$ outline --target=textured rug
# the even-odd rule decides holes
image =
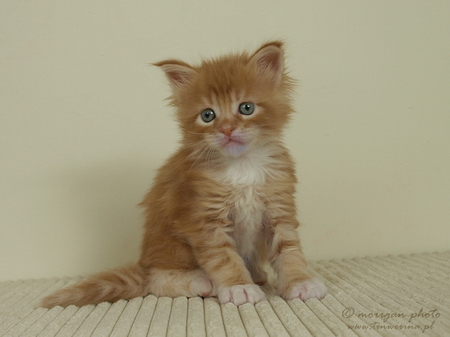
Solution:
[[[80,278],[46,279],[0,282],[0,336],[175,336],[190,336],[194,337],[213,336],[372,336],[450,336],[450,251],[440,253],[433,253],[393,256],[372,257],[310,262],[311,273],[325,282],[330,293],[321,301],[314,299],[303,302],[299,300],[286,301],[272,295],[255,306],[248,304],[237,307],[231,304],[220,305],[215,298],[158,298],[152,295],[127,301],[79,307],[71,306],[66,308],[56,307],[51,309],[35,308],[40,298],[61,287],[79,281]]]

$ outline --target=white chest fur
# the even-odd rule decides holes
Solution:
[[[224,182],[233,186],[255,186],[264,184],[266,181],[268,171],[267,170],[268,165],[272,159],[264,152],[255,152],[245,156],[234,158],[230,158],[221,174],[220,179]]]
[[[231,206],[230,214],[234,224],[234,230],[232,235],[237,245],[240,254],[245,260],[250,261],[254,258],[256,240],[262,230],[263,220],[265,212],[265,203],[264,198],[261,192],[267,180],[270,161],[271,158],[263,154],[254,153],[252,156],[238,158],[234,158],[230,161],[221,175],[221,181],[230,187],[230,194],[227,199],[227,203]]]
[[[264,202],[257,188],[248,186],[239,188],[233,194],[234,208],[232,212],[232,217],[234,224],[233,236],[237,245],[239,253],[247,260],[252,260],[255,249],[256,240],[263,227],[263,219],[265,211]]]

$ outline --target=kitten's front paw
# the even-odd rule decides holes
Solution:
[[[327,289],[325,285],[319,280],[315,278],[312,278],[300,283],[295,284],[289,288],[284,297],[287,301],[288,300],[296,298],[300,298],[301,300],[305,301],[311,298],[315,298],[320,299],[324,297],[327,293]]]
[[[254,284],[246,284],[244,285],[238,285],[223,289],[219,293],[218,298],[221,303],[226,303],[230,302],[238,306],[247,303],[255,304],[261,300],[265,299],[265,294],[260,288],[260,287]]]

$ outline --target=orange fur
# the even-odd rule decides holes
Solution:
[[[266,282],[265,262],[270,262],[278,275],[277,287],[279,295],[285,298],[298,298],[323,297],[326,291],[323,285],[308,274],[296,229],[298,225],[294,198],[296,178],[293,161],[280,139],[282,131],[293,111],[291,100],[293,81],[284,70],[284,56],[282,42],[274,41],[264,45],[253,54],[241,53],[204,61],[198,67],[176,60],[169,60],[156,63],[165,73],[172,88],[171,105],[175,108],[183,137],[180,148],[158,172],[153,186],[142,202],[146,216],[140,259],[136,265],[98,274],[74,286],[58,291],[42,300],[43,307],[79,305],[126,299],[151,293],[161,296],[218,296],[221,302],[255,303],[265,298],[258,285]],[[206,121],[201,118],[214,118]]]

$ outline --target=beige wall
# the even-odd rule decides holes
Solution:
[[[450,248],[450,1],[222,1],[33,1],[16,0],[2,3],[0,13],[0,161],[0,280],[85,274],[134,260],[138,253],[141,222],[140,212],[136,205],[149,187],[156,170],[177,146],[178,133],[171,113],[163,100],[169,92],[161,71],[146,64],[173,56],[194,62],[201,57],[256,47],[268,38],[284,38],[287,44],[288,64],[293,75],[300,80],[296,102],[298,112],[285,137],[298,165],[299,184],[298,204],[304,248],[309,259],[336,258],[351,256],[443,250]]]

